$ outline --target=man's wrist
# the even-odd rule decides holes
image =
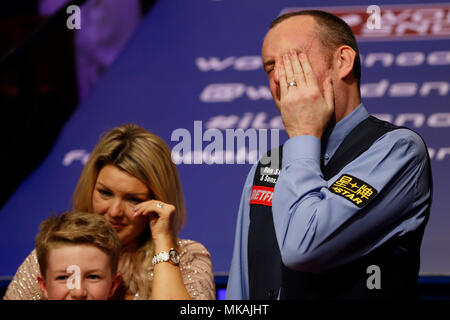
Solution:
[[[289,137],[292,138],[293,138],[297,136],[313,136],[319,139],[319,141],[322,137],[324,130],[316,129],[300,129],[298,130],[293,130],[287,131]]]

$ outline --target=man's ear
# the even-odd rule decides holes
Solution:
[[[356,58],[356,53],[351,47],[346,45],[342,45],[337,49],[336,54],[336,58],[339,78],[344,79],[348,77],[352,72],[354,63]]]
[[[108,299],[109,298],[111,298],[114,294],[121,281],[121,274],[118,272],[117,272],[112,281],[112,285]]]
[[[45,279],[43,278],[41,274],[40,273],[37,277],[38,282],[42,293],[44,297],[44,298],[48,300],[48,293],[47,291]]]

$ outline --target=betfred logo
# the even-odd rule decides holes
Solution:
[[[255,185],[257,186],[253,186],[251,195],[250,200],[250,204],[256,204],[268,206],[272,207],[272,201],[274,188],[273,187],[269,187],[261,186]]]
[[[400,40],[443,39],[450,38],[450,4],[446,3],[440,4],[419,4],[397,5],[384,5],[376,6],[380,11],[373,10],[369,7],[356,6],[342,7],[324,7],[314,8],[332,13],[343,19],[352,29],[358,41],[371,40]],[[314,9],[313,8],[284,8],[279,15],[300,10]],[[374,28],[374,20],[378,21],[377,26]]]

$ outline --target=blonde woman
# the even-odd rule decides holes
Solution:
[[[110,222],[117,232],[122,244],[122,248],[119,265],[122,281],[113,298],[118,299],[215,299],[215,288],[211,262],[209,253],[202,244],[191,240],[180,240],[177,236],[185,221],[185,207],[183,194],[176,167],[172,162],[170,149],[161,138],[136,125],[123,125],[110,131],[100,139],[84,168],[74,193],[73,204],[75,211],[86,211],[102,215]],[[37,280],[39,269],[34,249],[20,267],[9,286],[4,299],[42,299]]]

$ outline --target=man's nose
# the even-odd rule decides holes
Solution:
[[[81,288],[79,289],[72,289],[70,292],[71,299],[76,300],[85,300],[87,297],[87,289],[85,288]]]

